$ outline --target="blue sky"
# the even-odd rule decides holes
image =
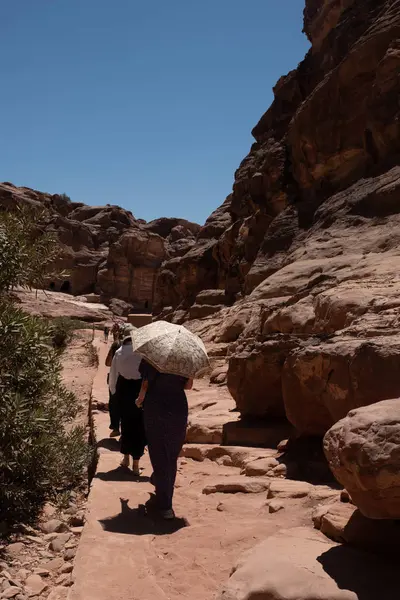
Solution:
[[[149,220],[161,216],[179,216],[202,223],[230,192],[235,170],[248,151],[252,142],[250,131],[272,101],[271,88],[280,76],[296,66],[308,49],[308,43],[301,31],[304,0],[201,0],[16,0],[1,3],[0,66],[3,87],[0,96],[1,139],[0,152],[0,179],[52,193],[67,193],[73,200],[93,204],[117,204],[131,210],[135,216]]]

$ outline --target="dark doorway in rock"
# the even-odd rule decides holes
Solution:
[[[49,290],[54,291],[55,291],[56,286],[55,282],[51,282],[49,285]]]
[[[365,131],[365,147],[366,151],[371,158],[374,164],[378,164],[380,158],[379,154],[379,150],[376,144],[373,134],[371,130],[367,128]]]
[[[147,311],[149,308],[149,302],[150,301],[146,300],[144,306],[145,310]]]
[[[71,293],[71,285],[70,281],[64,281],[61,286],[60,288],[60,292],[67,293]]]

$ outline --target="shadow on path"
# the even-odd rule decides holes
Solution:
[[[119,441],[115,438],[104,438],[97,443],[96,447],[99,448],[104,448],[111,451],[119,452],[120,450],[120,445]]]
[[[105,531],[116,533],[136,535],[167,535],[172,534],[187,526],[188,522],[183,518],[176,518],[172,520],[163,520],[150,510],[147,510],[145,505],[139,505],[136,509],[129,508],[127,500],[120,498],[121,504],[121,513],[113,517],[99,520]]]
[[[120,466],[107,472],[98,472],[94,477],[104,481],[127,481],[146,482],[150,482],[150,477],[141,475],[142,476],[135,476],[131,470],[127,468]]]
[[[279,463],[286,465],[286,477],[290,479],[309,482],[314,485],[327,485],[336,490],[344,489],[336,481],[325,457],[323,449],[322,438],[309,436],[306,438],[290,438],[283,453],[277,459]]]
[[[338,546],[331,549],[319,556],[317,560],[322,566],[324,570],[336,583],[340,589],[354,592],[358,600],[391,600],[398,597],[398,578],[396,565],[378,555],[357,550],[344,546]]]

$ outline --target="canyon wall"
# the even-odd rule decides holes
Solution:
[[[400,365],[400,101],[400,0],[307,0],[304,15],[304,29],[311,43],[310,50],[297,69],[280,79],[274,89],[274,102],[253,129],[254,144],[236,172],[232,192],[201,228],[195,245],[183,256],[170,259],[163,264],[156,291],[156,304],[161,315],[175,322],[183,322],[206,338],[213,354],[225,355],[228,362],[227,384],[243,417],[269,418],[286,415],[299,433],[319,436],[352,408],[400,395],[400,383],[396,374]]]
[[[49,282],[49,289],[68,292],[75,295],[98,293],[104,302],[115,304],[122,312],[132,309],[152,309],[156,279],[163,260],[185,253],[194,243],[199,226],[183,219],[163,218],[149,223],[135,219],[132,213],[117,206],[88,206],[71,200],[63,195],[52,195],[25,188],[18,188],[8,182],[0,185],[0,208],[12,210],[19,206],[46,212],[47,230],[56,234],[60,242],[60,257],[56,264],[59,270],[65,270],[65,274],[57,280]]]

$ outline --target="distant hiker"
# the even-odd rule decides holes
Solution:
[[[111,430],[110,437],[118,437],[120,434],[120,410],[117,394],[112,394],[109,387],[109,406],[110,424],[109,429]],[[134,327],[128,323],[123,327],[118,326],[116,323],[118,331],[118,335],[114,334],[115,338],[109,349],[105,362],[106,367],[111,367],[113,359],[117,350],[121,347],[122,343],[121,337],[128,336]],[[107,382],[109,385],[109,379],[110,375],[108,372],[107,377]]]
[[[108,326],[106,324],[104,327],[104,340],[107,344],[108,341],[109,333],[110,330]]]
[[[115,353],[110,370],[109,387],[111,395],[115,396],[120,412],[121,428],[120,451],[123,455],[120,467],[129,468],[130,456],[133,460],[132,469],[134,475],[140,476],[139,462],[144,453],[146,443],[143,419],[143,411],[135,403],[140,391],[142,382],[139,367],[141,360],[141,356],[134,352],[132,346],[132,340],[130,335],[125,335],[121,346]]]
[[[109,388],[109,406],[110,424],[109,429],[111,430],[110,437],[118,437],[120,434],[120,412],[119,407],[118,400],[115,394],[112,394]],[[106,367],[111,367],[114,356],[116,352],[120,347],[121,343],[117,337],[111,345],[106,358],[105,363]],[[109,378],[110,374],[108,372],[107,377],[107,383],[109,383]]]
[[[120,328],[118,323],[116,322],[115,322],[112,327],[112,330],[111,330],[113,337],[114,340],[118,340],[120,336]]]

